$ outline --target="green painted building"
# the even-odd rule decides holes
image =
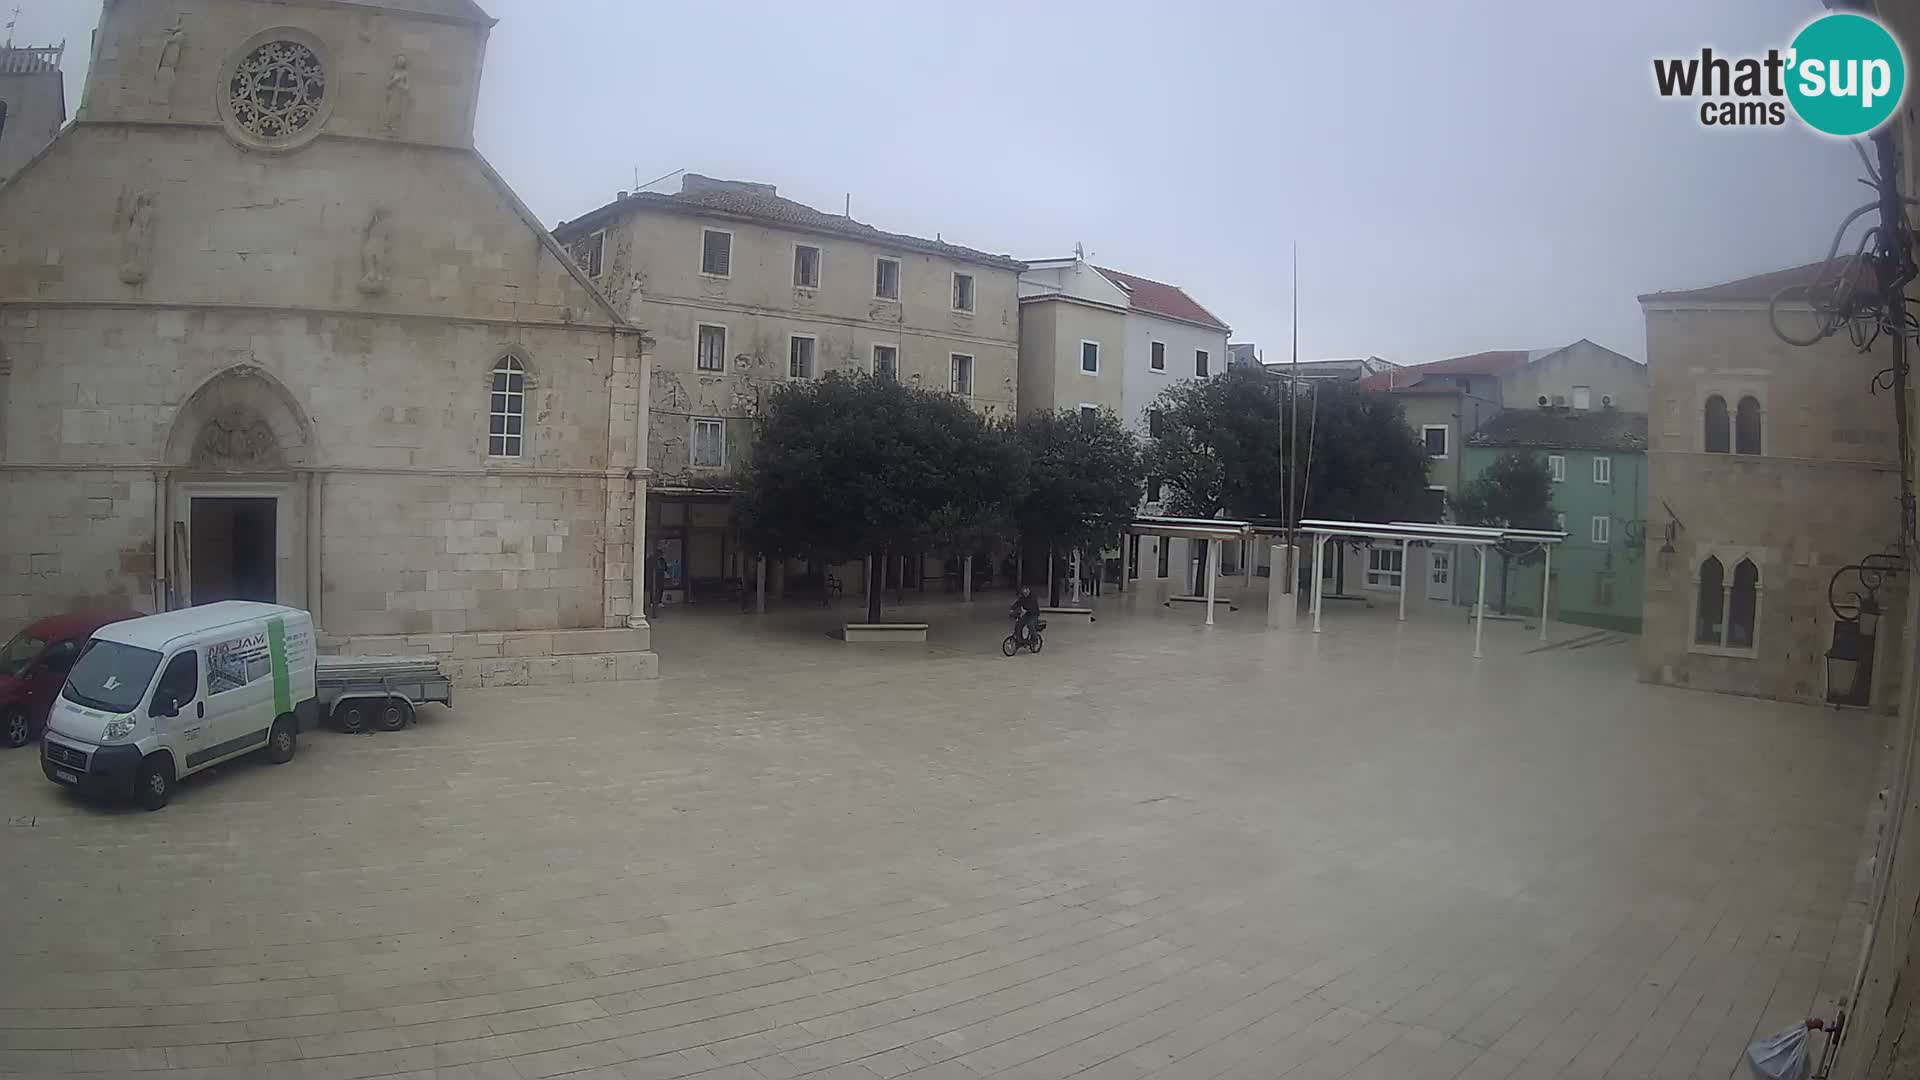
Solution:
[[[1507,409],[1469,437],[1462,462],[1463,484],[1471,482],[1506,452],[1519,452],[1545,458],[1553,475],[1553,507],[1568,538],[1552,555],[1551,617],[1564,622],[1638,633],[1642,622],[1647,484],[1647,415],[1604,408],[1599,410]],[[1542,568],[1515,564],[1509,574],[1507,608],[1510,612],[1538,614]],[[1456,575],[1456,601],[1472,604],[1472,574]],[[1488,567],[1488,604],[1498,605],[1498,557]]]

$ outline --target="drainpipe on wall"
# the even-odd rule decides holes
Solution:
[[[157,469],[152,472],[154,487],[154,549],[155,570],[153,581],[153,600],[155,613],[169,611],[169,593],[171,585],[170,554],[167,549],[170,512],[168,494],[170,486],[168,469]]]
[[[646,547],[648,452],[651,382],[651,358],[646,347],[647,338],[637,332],[633,337],[636,349],[636,375],[637,381],[635,443],[632,468],[633,519],[631,529],[631,604],[627,624],[630,629],[648,629],[645,602],[649,576],[646,569],[648,553]]]

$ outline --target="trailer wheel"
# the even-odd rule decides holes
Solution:
[[[377,717],[381,731],[394,732],[402,730],[413,720],[414,710],[410,702],[399,698],[388,698],[379,705]]]
[[[370,722],[370,703],[364,699],[346,699],[336,703],[332,716],[333,724],[338,731],[349,734],[359,734],[366,730]]]

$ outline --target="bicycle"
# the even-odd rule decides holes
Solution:
[[[1004,656],[1013,658],[1021,648],[1028,648],[1033,654],[1038,654],[1044,647],[1043,632],[1047,625],[1046,620],[1037,620],[1030,636],[1024,641],[1018,640],[1017,633],[1010,634],[1002,641],[1001,648]]]

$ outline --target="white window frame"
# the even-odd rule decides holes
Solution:
[[[880,377],[878,363],[878,352],[882,349],[890,350],[893,354],[893,372],[891,378],[894,382],[899,382],[901,377],[900,366],[900,347],[897,343],[885,342],[872,343],[869,354],[868,373],[871,377]]]
[[[810,381],[818,377],[820,364],[818,350],[818,335],[808,334],[793,334],[788,335],[789,340],[787,378],[791,380]],[[799,340],[806,340],[812,343],[809,353],[809,372],[803,375],[793,375],[793,363],[794,343]]]
[[[1592,406],[1592,391],[1590,386],[1578,385],[1572,387],[1569,399],[1572,408],[1577,411],[1590,411]]]
[[[1704,545],[1696,550],[1688,578],[1690,597],[1688,608],[1689,620],[1686,629],[1688,652],[1742,659],[1758,659],[1764,624],[1764,608],[1767,578],[1763,553],[1752,549],[1724,548]],[[1751,561],[1756,569],[1753,639],[1750,647],[1733,647],[1726,644],[1730,630],[1733,581],[1740,561]],[[1719,644],[1700,643],[1695,638],[1699,623],[1700,569],[1709,557],[1716,557],[1721,561],[1723,575],[1722,582],[1720,634]]]
[[[735,233],[730,230],[702,226],[698,259],[698,266],[702,277],[718,280],[727,280],[731,278],[731,271],[734,264],[735,248]],[[707,245],[706,236],[711,233],[723,234],[728,238],[727,251],[727,273],[715,273],[707,271],[705,258]]]
[[[730,328],[724,324],[700,322],[696,324],[695,345],[695,368],[696,372],[722,373],[726,372],[726,362],[729,354],[730,340]],[[706,329],[718,329],[721,333],[721,346],[719,362],[720,366],[716,368],[702,367],[700,353],[701,331]]]
[[[819,245],[796,242],[792,244],[792,258],[793,288],[814,291],[822,287],[824,279],[824,249]],[[799,251],[803,248],[811,250],[815,253],[814,264],[815,280],[811,285],[799,281]]]
[[[1399,591],[1405,572],[1405,549],[1397,545],[1389,546],[1377,544],[1368,548],[1366,561],[1362,571],[1362,580],[1365,588],[1377,591]],[[1378,568],[1374,565],[1376,556],[1383,553],[1392,554],[1400,564],[1398,570]],[[1376,574],[1381,580],[1375,582]]]
[[[1594,515],[1590,522],[1590,541],[1597,545],[1610,545],[1611,539],[1611,520],[1610,515]]]
[[[1565,482],[1567,460],[1564,455],[1548,455],[1548,462],[1551,482],[1560,483]]]
[[[1082,339],[1080,343],[1080,351],[1077,360],[1077,367],[1081,374],[1094,377],[1099,375],[1102,363],[1102,343],[1091,339]],[[1094,367],[1091,371],[1086,368],[1086,348],[1089,344],[1094,347]]]
[[[1163,373],[1167,372],[1166,357],[1166,342],[1150,340],[1149,359],[1149,367],[1152,372]]]
[[[1213,377],[1211,360],[1212,356],[1211,351],[1206,349],[1195,349],[1195,378],[1209,378]],[[1203,357],[1207,369],[1204,373],[1200,369]]]
[[[727,457],[726,432],[726,422],[724,418],[712,417],[691,417],[690,422],[689,453],[689,467],[695,469],[725,469]],[[696,460],[699,443],[699,433],[702,425],[717,425],[719,430],[719,463],[704,463]]]
[[[1595,485],[1610,485],[1612,476],[1612,461],[1610,457],[1602,456],[1597,456],[1592,459],[1592,480]]]
[[[1442,435],[1443,450],[1436,454],[1428,450],[1428,457],[1433,460],[1445,460],[1449,458],[1451,446],[1450,441],[1450,427],[1445,424],[1428,424],[1422,426],[1421,433],[1423,449],[1427,448],[1427,435],[1434,431],[1439,431]]]
[[[498,357],[489,374],[488,387],[489,405],[486,456],[491,460],[510,461],[523,459],[528,438],[526,401],[530,387],[530,377],[526,361],[510,351]],[[511,376],[518,375],[520,390],[495,390],[496,381],[501,374],[507,374],[511,385]],[[495,409],[492,402],[496,393],[508,398],[503,409]],[[519,420],[519,433],[508,433],[508,420]],[[493,452],[493,439],[502,440],[502,452]],[[500,421],[496,433],[495,420]]]
[[[977,289],[978,281],[975,275],[954,270],[951,276],[950,289],[953,313],[973,315],[977,312]],[[963,307],[958,304],[961,278],[967,281],[967,296],[968,306]]]
[[[1091,403],[1083,402],[1078,405],[1079,414],[1084,420],[1088,411],[1092,410],[1096,417],[1100,408],[1097,404]]]
[[[899,258],[886,256],[877,256],[874,261],[872,286],[874,299],[894,303],[902,303],[903,285],[903,263]],[[880,292],[880,265],[884,263],[891,263],[894,267],[893,283],[894,296],[886,296]]]
[[[977,382],[977,358],[972,354],[953,352],[949,354],[949,392],[971,399]],[[957,372],[956,361],[966,360],[967,386],[964,393],[957,388]]]

